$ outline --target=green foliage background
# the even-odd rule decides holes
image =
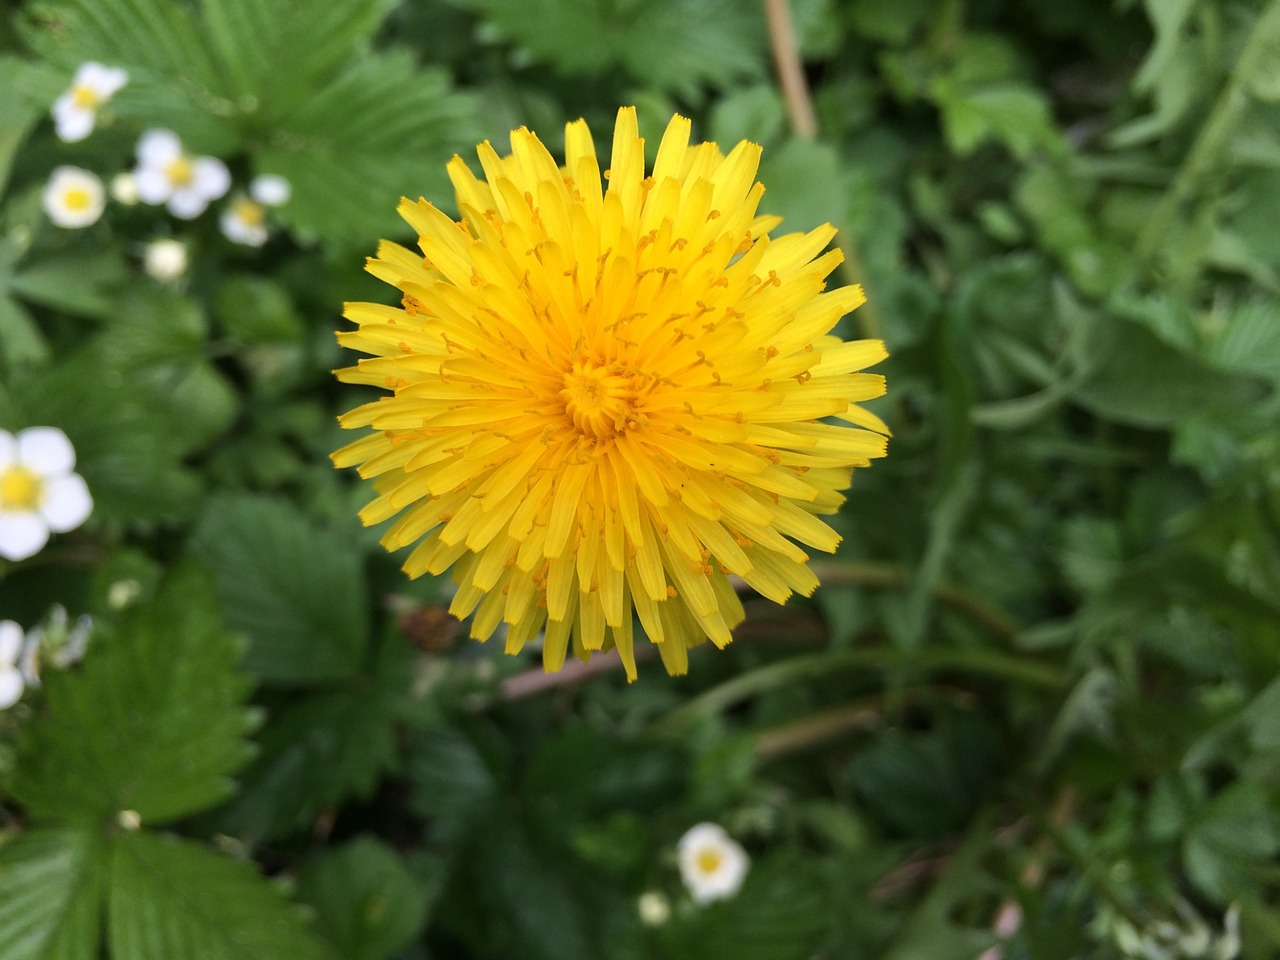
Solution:
[[[996,942],[996,916],[1019,909],[1007,958],[1220,957],[1186,935],[1203,922],[1220,947],[1229,908],[1250,960],[1280,953],[1280,337],[1280,2],[1239,0],[794,0],[791,11],[818,118],[817,137],[797,137],[775,79],[763,7],[746,0],[197,0],[10,0],[0,18],[0,427],[56,425],[70,435],[97,506],[89,522],[29,561],[0,568],[0,616],[34,626],[55,602],[95,618],[89,654],[0,716],[0,956],[7,960],[427,959],[969,960]],[[368,493],[329,466],[338,413],[358,400],[328,373],[345,362],[333,338],[343,300],[388,298],[360,269],[379,236],[403,237],[393,207],[402,193],[452,206],[443,171],[447,158],[526,123],[558,150],[564,122],[583,115],[605,137],[619,104],[636,104],[651,147],[672,111],[690,115],[701,138],[764,144],[765,207],[796,229],[831,220],[871,302],[846,321],[847,333],[888,340],[890,457],[859,474],[817,596],[782,611],[757,601],[728,651],[695,650],[688,678],[667,679],[652,661],[629,687],[618,670],[539,687],[537,663],[457,639],[440,610],[445,583],[406,580],[354,517]],[[130,167],[138,133],[160,125],[229,163],[237,183],[278,172],[294,186],[264,249],[237,247],[218,234],[215,211],[187,224],[150,207],[112,205],[92,229],[61,231],[40,213],[39,192],[54,165],[73,162],[107,178]],[[745,887],[734,900],[695,908],[678,882],[673,846],[690,825],[722,822],[753,856]],[[131,79],[83,144],[58,142],[47,109],[88,59],[128,68]],[[190,243],[193,265],[181,284],[161,286],[141,271],[142,244],[168,234]],[[670,919],[647,926],[636,907],[646,890],[668,897]]]

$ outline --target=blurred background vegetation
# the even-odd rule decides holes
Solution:
[[[6,959],[641,960],[1260,958],[1280,955],[1280,208],[1280,2],[1227,0],[791,0],[789,38],[750,0],[65,0],[0,3],[0,428],[54,425],[70,436],[96,505],[90,521],[28,561],[0,566],[0,616],[33,629],[57,606],[94,618],[88,653],[0,716],[0,957]],[[393,210],[402,193],[453,208],[443,163],[523,123],[559,151],[564,122],[584,115],[601,138],[620,104],[636,104],[650,148],[673,111],[692,116],[698,138],[763,143],[764,208],[794,229],[831,221],[871,302],[845,321],[846,333],[886,339],[890,457],[859,473],[817,595],[782,610],[757,600],[728,651],[694,650],[688,677],[670,679],[650,660],[628,687],[619,668],[543,676],[536,661],[470,642],[442,610],[447,582],[408,581],[354,515],[371,494],[327,461],[342,438],[333,419],[362,396],[333,382],[342,300],[389,300],[390,290],[360,272],[380,236],[408,239]],[[218,230],[218,205],[191,221],[114,199],[91,228],[59,229],[40,208],[52,169],[71,163],[108,181],[131,168],[138,135],[157,126],[228,165],[237,191],[259,174],[283,175],[293,187],[261,248],[233,243]],[[720,822],[752,857],[737,896],[697,907],[679,882],[674,845],[692,824]],[[130,72],[88,139],[69,145],[55,136],[49,107],[90,59]],[[186,272],[161,281],[143,268],[155,238],[186,244]],[[782,92],[777,62],[801,62],[808,89]]]

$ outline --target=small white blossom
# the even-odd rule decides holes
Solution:
[[[260,203],[243,195],[235,198],[221,214],[219,222],[223,234],[233,242],[254,247],[262,247],[268,238],[265,207]]]
[[[17,703],[27,685],[18,663],[23,651],[24,641],[24,631],[15,621],[3,620],[0,624],[0,710],[7,709]]]
[[[123,172],[113,177],[110,183],[110,194],[115,201],[126,206],[136,205],[139,201],[139,195],[136,180],[131,172]]]
[[[42,197],[43,208],[51,221],[59,227],[74,229],[87,227],[99,220],[105,205],[104,187],[101,180],[92,172],[73,166],[60,166],[55,169],[44,189]]]
[[[210,202],[223,196],[230,187],[230,174],[222,161],[212,157],[191,155],[185,151],[178,136],[170,130],[155,129],[144,132],[136,149],[138,164],[133,173],[140,201],[152,205],[165,204],[171,214],[182,219],[193,219],[203,213]]]
[[[16,437],[0,429],[0,556],[13,561],[29,558],[43,548],[51,532],[62,533],[78,527],[91,514],[93,502],[84,480],[74,472],[75,454],[71,443],[61,430],[51,427],[34,427],[21,431]]]
[[[291,185],[287,179],[282,176],[273,174],[258,175],[249,185],[249,195],[260,204],[275,207],[284,205],[291,198]]]
[[[128,82],[128,73],[124,69],[108,67],[91,61],[83,64],[77,69],[70,88],[56,99],[51,110],[57,135],[64,142],[76,142],[84,139],[93,131],[96,122],[97,110]]]
[[[748,869],[749,859],[744,849],[716,823],[699,823],[685,833],[678,843],[678,854],[681,876],[694,901],[701,904],[734,896],[741,887]]]
[[[172,239],[159,239],[149,242],[144,250],[143,263],[145,272],[154,279],[161,282],[169,282],[177,279],[185,273],[188,265],[188,252],[186,244],[181,241]]]

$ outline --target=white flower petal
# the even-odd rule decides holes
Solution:
[[[140,166],[150,168],[162,168],[180,158],[183,152],[180,139],[174,132],[166,129],[151,129],[142,134],[137,144],[136,153]]]
[[[22,650],[25,638],[23,630],[19,624],[11,620],[2,620],[0,624],[0,668],[12,667],[17,661]]]
[[[127,71],[122,68],[108,67],[97,65],[99,69],[96,74],[93,83],[93,87],[104,100],[112,96],[127,84],[129,76]]]
[[[291,186],[288,180],[282,176],[273,174],[265,174],[257,177],[250,183],[249,192],[252,198],[262,204],[269,206],[280,206],[286,203],[291,195]]]
[[[16,438],[6,430],[0,430],[0,470],[2,470],[15,462],[17,458],[17,445]]]
[[[39,552],[48,541],[49,531],[47,524],[40,514],[33,512],[13,512],[5,511],[0,513],[0,556],[12,561],[23,560]]]
[[[189,220],[198,217],[208,207],[208,201],[206,197],[192,187],[184,187],[173,191],[167,202],[167,208],[172,215],[181,219]]]
[[[0,671],[0,710],[6,709],[18,702],[22,695],[25,685],[21,674],[17,669],[9,668]]]
[[[741,888],[749,863],[745,850],[717,824],[703,822],[688,830],[678,843],[678,856],[682,880],[695,902],[700,904],[733,896]]]
[[[85,481],[76,473],[48,480],[45,485],[45,495],[40,506],[40,512],[52,532],[63,533],[76,528],[86,520],[92,511],[93,501]]]
[[[199,157],[194,161],[192,189],[198,192],[207,200],[215,200],[226,194],[230,187],[231,181],[229,171],[223,162],[213,157]]]
[[[25,466],[45,476],[70,472],[75,467],[75,454],[73,446],[63,431],[57,428],[44,426],[29,428],[20,432],[16,440],[19,461]]]
[[[157,205],[165,203],[170,197],[173,191],[172,183],[166,174],[158,168],[139,166],[134,172],[132,179],[137,198],[146,204]]]
[[[96,114],[95,110],[73,105],[59,111],[55,104],[55,131],[58,138],[64,142],[72,143],[84,140],[94,129],[96,122]]]

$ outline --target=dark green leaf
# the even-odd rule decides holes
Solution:
[[[304,925],[300,912],[290,906],[250,866],[219,855],[191,841],[139,832],[119,836],[113,861],[110,903],[110,943],[113,957],[131,960],[170,960],[198,957],[202,960],[330,960],[330,956]]]
[[[374,839],[363,836],[307,865],[299,875],[297,899],[314,907],[319,931],[345,960],[384,960],[408,944],[419,932],[426,920],[432,893],[408,869],[393,849]]]
[[[266,681],[296,684],[353,677],[363,665],[366,650],[368,607],[365,579],[360,554],[345,535],[318,527],[289,501],[243,495],[210,499],[196,525],[190,549],[212,568],[229,625],[248,634],[251,640],[245,663],[249,670]]]
[[[221,626],[210,586],[194,569],[185,568],[171,576],[153,602],[130,609],[116,623],[98,622],[81,672],[51,671],[45,679],[46,707],[25,731],[12,790],[35,817],[103,823],[127,809],[148,823],[178,819],[210,806],[231,792],[229,777],[248,756],[244,735],[250,719],[241,705],[249,684],[235,669],[242,645]]]

